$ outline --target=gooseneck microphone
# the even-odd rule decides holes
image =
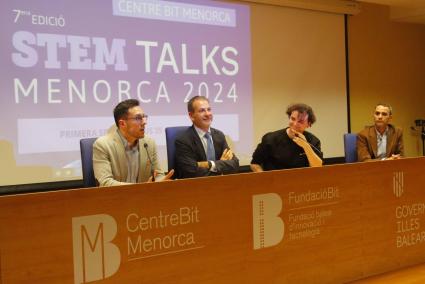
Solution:
[[[152,181],[155,182],[154,170],[151,158],[148,151],[148,144],[146,143],[144,143],[144,147],[146,151],[148,159],[150,163],[151,171]]]

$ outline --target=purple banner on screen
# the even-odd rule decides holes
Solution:
[[[234,9],[230,9],[212,6],[187,4],[181,2],[145,0],[113,0],[113,7],[114,15],[151,19],[200,24],[227,26],[234,27],[236,24],[236,13]]]
[[[0,56],[0,96],[1,112],[0,139],[12,143],[17,165],[47,165],[53,169],[76,168],[71,176],[79,176],[79,139],[88,136],[99,136],[113,124],[112,113],[113,107],[120,101],[130,98],[139,99],[145,112],[150,115],[148,126],[152,128],[156,139],[163,142],[163,128],[183,123],[191,125],[187,116],[186,103],[189,98],[196,95],[208,95],[214,113],[218,119],[213,122],[213,127],[224,130],[234,144],[234,149],[238,156],[248,157],[252,150],[252,107],[249,8],[245,5],[206,1],[161,1],[135,0],[53,1],[47,0],[31,1],[3,0],[0,5],[0,37],[2,44]],[[166,159],[165,146],[160,142],[160,159]]]

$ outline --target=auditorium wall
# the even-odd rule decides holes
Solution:
[[[405,155],[410,156],[422,156],[422,144],[419,132],[411,129],[414,124],[414,120],[420,118],[425,119],[425,25],[390,21],[390,9],[386,6],[362,3],[361,13],[348,17],[350,102],[351,132],[357,132],[372,122],[373,108],[377,102],[387,102],[393,106],[393,124],[403,128],[404,133]]]

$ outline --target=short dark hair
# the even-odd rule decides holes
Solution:
[[[128,113],[128,110],[133,107],[141,105],[137,99],[128,99],[123,101],[122,101],[115,107],[113,111],[114,117],[115,122],[117,127],[119,127],[119,120],[123,118],[126,118]]]
[[[300,113],[306,113],[308,116],[308,121],[310,125],[311,125],[316,122],[316,117],[314,113],[312,108],[309,105],[301,103],[295,103],[297,104],[293,104],[289,105],[286,111],[286,114],[290,117],[293,111],[297,111]]]
[[[376,107],[380,106],[387,107],[389,110],[389,115],[392,115],[392,109],[391,105],[384,103],[378,103],[375,107],[376,110]]]
[[[208,102],[209,102],[208,98],[207,98],[203,96],[195,96],[193,97],[189,100],[187,104],[187,108],[188,112],[194,112],[194,108],[193,105],[195,101],[200,100],[204,100]]]

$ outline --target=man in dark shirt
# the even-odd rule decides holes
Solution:
[[[261,142],[254,151],[250,167],[252,171],[257,172],[265,170],[273,170],[313,166],[312,167],[322,166],[322,160],[323,154],[321,151],[320,140],[312,134],[304,130],[311,126],[316,120],[313,110],[310,106],[303,104],[295,104],[289,106],[286,112],[289,119],[289,127],[273,132],[268,133],[264,135]]]

